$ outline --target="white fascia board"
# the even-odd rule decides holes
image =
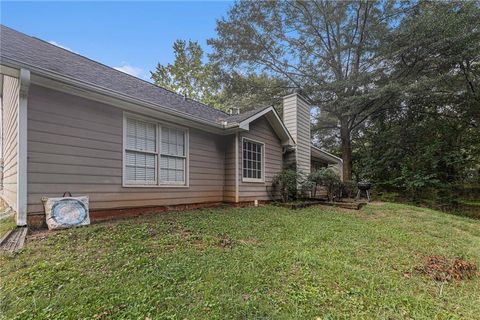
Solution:
[[[270,123],[274,129],[277,128],[277,135],[279,135],[284,146],[292,145],[296,144],[283,122],[280,118],[274,107],[269,107],[255,114],[239,123],[238,126],[241,129],[248,131],[250,123],[258,119],[263,116],[267,116],[267,119]],[[272,115],[269,118],[268,115]]]
[[[3,64],[0,64],[0,74],[6,75],[9,76],[16,78],[19,78],[20,76],[20,69],[10,67]],[[3,59],[2,57],[2,61],[3,63]]]
[[[312,145],[311,144],[311,148],[325,155],[330,158],[332,158],[333,162],[339,163],[343,163],[343,160],[340,158],[324,150],[319,148]]]

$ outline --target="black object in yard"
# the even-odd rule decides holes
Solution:
[[[357,196],[357,200],[360,199],[362,191],[363,192],[367,195],[366,196],[369,203],[371,201],[369,190],[371,187],[371,183],[367,181],[359,181],[357,185],[358,191]]]

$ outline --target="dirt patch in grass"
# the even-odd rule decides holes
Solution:
[[[41,241],[45,240],[54,233],[48,230],[35,230],[33,231],[29,231],[29,233],[27,236],[27,241]]]
[[[222,235],[218,242],[218,246],[221,248],[232,248],[234,245],[234,241],[226,235]]]
[[[448,259],[442,256],[434,255],[427,258],[424,264],[416,267],[414,269],[416,273],[430,276],[433,280],[441,282],[456,280],[470,279],[477,275],[477,267],[475,263],[460,259]]]
[[[196,248],[200,250],[201,250],[205,249],[207,245],[204,242],[201,236],[201,235],[195,233],[194,231],[187,228],[177,227],[176,226],[172,231],[172,235],[173,234],[179,237],[182,241],[194,246]]]

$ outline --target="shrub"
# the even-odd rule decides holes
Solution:
[[[317,186],[322,186],[326,187],[329,201],[333,201],[336,198],[340,198],[342,183],[339,177],[336,172],[329,168],[323,168],[313,172],[308,176],[308,180],[312,182],[315,187],[314,189],[315,191]],[[315,196],[315,194],[312,195]]]
[[[300,197],[313,197],[315,193],[316,189],[316,184],[312,181],[307,179],[299,183],[300,187]]]
[[[283,202],[287,202],[291,200],[295,200],[297,197],[297,185],[299,180],[297,172],[293,169],[284,169],[273,177],[272,184],[280,194],[281,200]]]

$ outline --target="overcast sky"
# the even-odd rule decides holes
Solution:
[[[173,62],[172,45],[175,39],[197,40],[207,50],[206,40],[215,36],[216,20],[226,15],[231,2],[224,1],[200,2],[53,2],[12,2],[0,1],[0,18],[1,24],[69,49],[92,59],[145,79],[149,78],[149,71],[154,69],[158,62],[164,63]]]

